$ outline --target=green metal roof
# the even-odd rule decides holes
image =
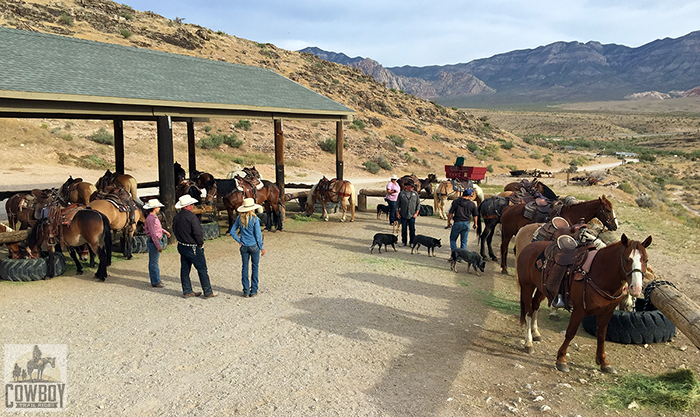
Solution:
[[[353,110],[267,69],[240,65],[126,46],[96,42],[61,36],[0,27],[0,102],[0,111],[6,111],[14,105],[27,110],[28,100],[42,101],[38,108],[53,112],[62,106],[73,112],[84,103],[100,103],[104,109],[118,112],[120,108],[128,114],[139,114],[150,107],[151,114],[166,114],[170,111],[181,116],[225,116],[235,114],[246,114],[252,117],[287,117],[347,119],[354,114]]]

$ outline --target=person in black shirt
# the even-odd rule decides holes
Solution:
[[[469,230],[469,222],[473,219],[473,228],[477,229],[477,218],[478,214],[476,205],[473,201],[473,189],[469,188],[463,192],[462,197],[453,201],[448,213],[447,226],[451,227],[451,222],[454,217],[454,223],[450,235],[450,245],[451,251],[457,248],[457,239],[460,238],[460,249],[467,249],[467,241]]]
[[[198,273],[201,285],[205,298],[210,298],[218,296],[212,290],[210,283],[203,246],[203,232],[200,221],[192,211],[193,205],[198,201],[187,194],[180,197],[175,206],[176,209],[182,209],[173,217],[173,231],[178,242],[178,251],[181,261],[181,268],[180,275],[183,292],[183,297],[197,297],[203,293],[193,291],[190,279],[191,266],[194,265]]]

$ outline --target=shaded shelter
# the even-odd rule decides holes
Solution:
[[[276,183],[284,194],[284,148],[283,119],[336,121],[337,155],[337,178],[343,178],[343,121],[352,120],[353,110],[267,69],[240,65],[169,53],[42,33],[0,27],[0,113],[0,117],[35,118],[96,119],[114,120],[116,172],[124,173],[124,147],[123,122],[133,120],[157,122],[157,148],[160,195],[168,220],[174,213],[174,188],[172,122],[187,122],[189,163],[190,174],[196,170],[194,123],[216,117],[268,119],[273,122],[275,146]]]

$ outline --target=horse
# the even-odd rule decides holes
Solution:
[[[129,259],[133,258],[132,251],[133,236],[138,222],[145,223],[145,217],[143,211],[138,207],[133,199],[126,192],[123,188],[114,188],[113,191],[120,202],[113,202],[112,199],[100,199],[92,201],[87,207],[97,211],[106,216],[108,220],[109,228],[116,231],[121,231],[125,242],[123,255],[125,259]]]
[[[90,196],[98,190],[93,184],[85,182],[80,178],[73,179],[70,175],[68,180],[62,185],[59,192],[64,201],[71,203],[88,204],[90,201]]]
[[[43,377],[43,372],[46,365],[49,364],[55,369],[55,358],[48,357],[42,358],[30,359],[27,363],[27,372],[31,381],[33,381],[33,372],[36,368],[37,372],[37,381],[41,381]]]
[[[415,174],[410,174],[412,175],[405,175],[399,178],[397,182],[399,185],[401,190],[403,191],[407,183],[412,182],[414,185],[414,189],[419,195],[422,188],[422,184],[421,180],[419,180]]]
[[[174,162],[174,173],[175,185],[179,184],[184,181],[187,177],[186,171],[182,167],[178,162]]]
[[[504,186],[504,191],[512,191],[520,196],[527,195],[531,195],[533,196],[537,193],[550,200],[555,200],[559,198],[549,187],[536,179],[530,181],[525,180],[518,182],[512,182]]]
[[[508,198],[501,196],[493,196],[486,199],[478,206],[477,233],[480,245],[480,254],[482,258],[487,259],[485,252],[485,246],[488,245],[489,257],[494,261],[498,260],[493,251],[492,242],[496,227],[501,221],[501,216],[504,208],[510,205],[513,202]],[[481,223],[482,219],[484,223],[483,230]]]
[[[267,214],[266,230],[271,231],[273,222],[277,230],[282,230],[283,225],[284,211],[279,189],[276,184],[266,180],[262,180],[263,187],[255,191],[253,196],[246,196],[243,192],[234,188],[221,198],[228,214],[229,231],[231,230],[235,218],[234,214],[239,206],[243,204],[244,198],[249,197],[254,198],[256,203],[264,207]],[[233,180],[215,180],[218,182],[228,181],[226,188],[228,191],[229,184],[233,184]]]
[[[596,315],[597,337],[596,362],[604,373],[617,373],[606,358],[604,347],[607,328],[617,303],[624,295],[623,291],[626,284],[630,294],[635,297],[641,294],[642,280],[646,273],[648,259],[646,249],[651,244],[652,236],[647,237],[643,242],[629,240],[624,233],[620,241],[599,250],[595,255],[591,253],[587,257],[594,256],[587,271],[583,275],[581,270],[575,270],[570,283],[570,299],[573,307],[564,341],[557,353],[556,368],[563,372],[569,372],[569,367],[566,360],[567,348],[574,337],[581,322],[585,316]],[[550,267],[549,260],[543,268],[539,261],[548,246],[557,244],[544,241],[531,243],[524,248],[518,260],[518,279],[520,290],[520,323],[526,325],[525,340],[525,349],[527,353],[533,353],[533,340],[541,340],[537,324],[537,312],[546,292],[543,282],[543,270]]]
[[[594,218],[598,218],[609,230],[613,231],[617,229],[618,225],[613,208],[612,203],[604,196],[597,199],[570,205],[563,205],[558,216],[564,218],[571,224],[576,224],[582,219],[586,223]],[[501,266],[503,274],[508,274],[507,265],[507,251],[510,241],[520,228],[535,221],[524,217],[523,212],[526,204],[516,204],[503,209],[501,218],[502,228],[501,257]]]
[[[435,191],[434,200],[434,211],[441,219],[446,220],[448,215],[445,211],[445,203],[450,196],[459,197],[463,194],[461,190],[456,190],[452,181],[448,179],[439,183]],[[475,202],[478,208],[484,200],[484,194],[481,188],[470,181],[463,185],[465,189],[469,188],[473,188],[476,195]]]
[[[128,174],[123,174],[113,173],[108,169],[103,176],[99,178],[95,184],[97,190],[104,190],[108,186],[118,186],[124,189],[131,194],[131,196],[135,201],[139,201],[137,195],[137,183],[134,177]]]
[[[335,179],[329,180],[324,176],[318,183],[313,186],[309,192],[309,197],[306,204],[306,208],[307,216],[311,216],[314,212],[316,199],[320,202],[323,212],[323,218],[326,222],[329,219],[326,207],[327,202],[341,203],[343,214],[341,218],[341,222],[345,221],[349,203],[350,206],[351,216],[350,222],[354,221],[355,215],[355,188],[348,180],[339,180]]]
[[[437,183],[438,181],[436,175],[431,173],[424,179],[419,179],[420,187],[420,189],[422,189],[426,191],[426,195],[428,198],[432,197],[433,192],[432,183]]]
[[[42,190],[38,189],[34,189],[29,193],[17,193],[6,200],[5,207],[8,218],[8,222],[10,227],[17,230],[25,230],[35,225],[37,220],[42,216],[42,211],[50,205],[56,198],[55,190],[49,189]]]
[[[78,276],[83,273],[82,265],[77,256],[75,248],[87,243],[92,253],[98,255],[99,263],[95,277],[103,282],[107,276],[107,266],[111,264],[112,240],[108,218],[100,212],[86,208],[78,207],[72,214],[69,224],[64,223],[59,216],[52,216],[50,225],[47,219],[43,219],[37,222],[28,235],[26,242],[27,249],[39,253],[43,244],[47,243],[49,254],[49,260],[47,264],[47,277],[55,277],[54,260],[55,245],[50,244],[58,236],[59,249],[68,248],[71,256],[76,265]]]
[[[196,171],[192,179],[197,187],[206,191],[206,195],[202,202],[208,204],[213,204],[214,199],[217,195],[217,182],[212,174],[203,172]]]

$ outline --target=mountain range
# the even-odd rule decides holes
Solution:
[[[422,98],[434,99],[444,105],[463,107],[473,105],[485,105],[613,100],[649,91],[657,91],[663,93],[684,92],[700,85],[700,31],[694,31],[682,37],[660,39],[635,48],[614,44],[602,44],[598,42],[557,42],[532,49],[517,50],[465,63],[419,67],[407,66],[386,68],[372,59],[360,57],[351,58],[342,53],[328,52],[315,47],[306,48],[300,51],[311,53],[322,59],[358,68],[389,88],[394,88]]]

